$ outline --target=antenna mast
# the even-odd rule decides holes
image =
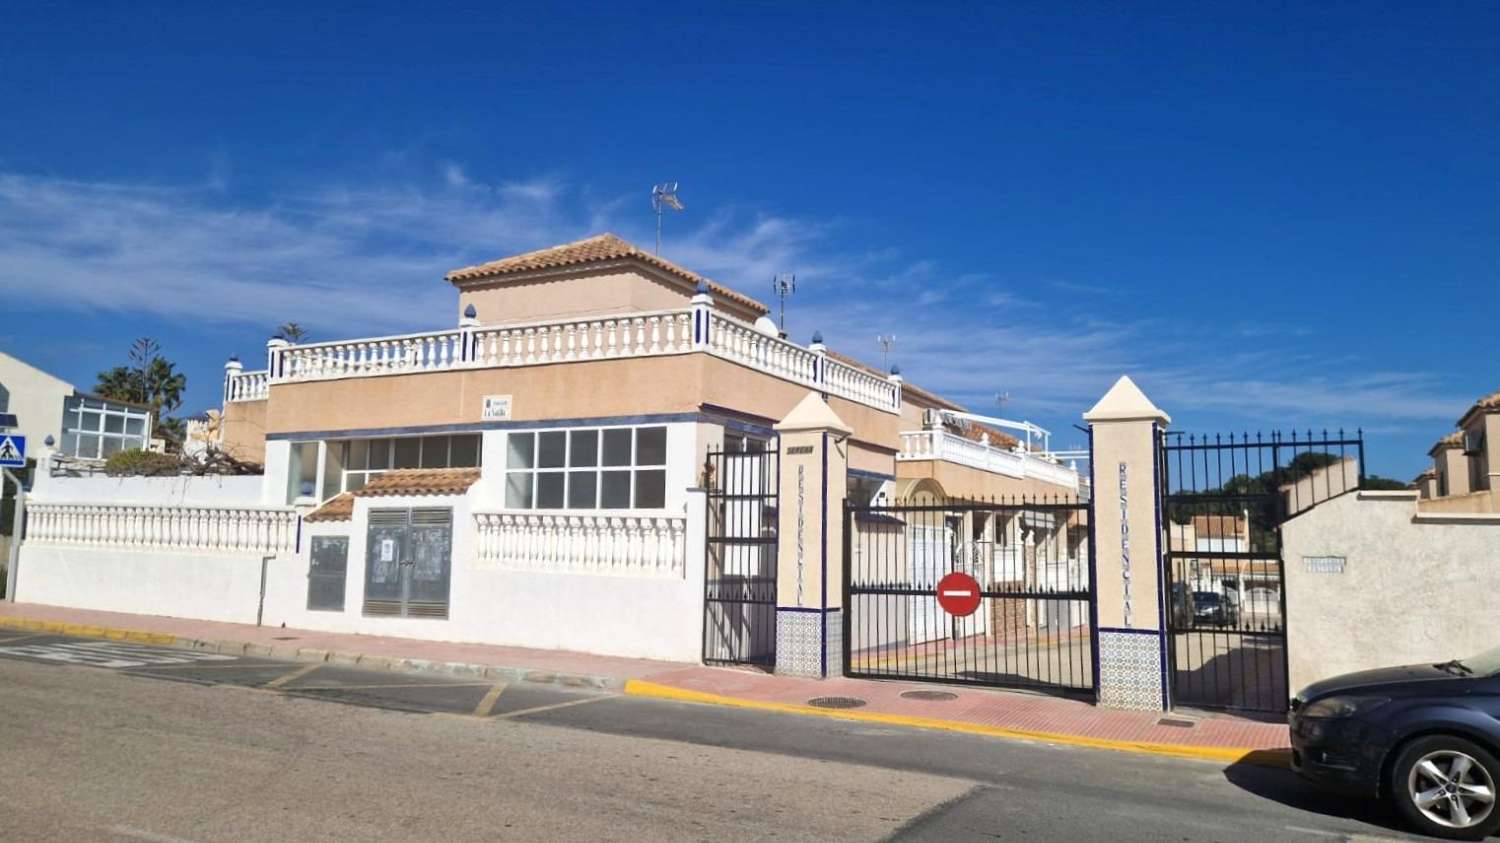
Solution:
[[[664,208],[669,208],[677,212],[683,211],[684,207],[677,196],[678,182],[669,182],[653,186],[651,193],[652,206],[656,216],[656,255],[660,256],[661,248],[662,220]]]
[[[884,371],[889,371],[889,354],[895,343],[896,337],[892,334],[881,334],[877,336],[877,341],[882,350],[882,367]]]
[[[785,337],[785,309],[786,299],[796,291],[796,274],[784,273],[775,276],[773,280],[773,290],[780,300],[780,312],[779,329],[781,334]]]

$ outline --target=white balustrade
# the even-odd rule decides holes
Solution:
[[[524,324],[475,327],[420,334],[285,346],[273,350],[270,371],[230,375],[226,385],[226,401],[265,399],[270,384],[478,368],[508,367],[681,354],[702,350],[761,372],[889,412],[901,410],[900,383],[765,333],[748,324],[702,306],[678,310],[646,312]],[[695,338],[695,325],[701,326],[701,334]]]
[[[956,435],[943,430],[922,430],[901,433],[901,449],[897,456],[898,461],[942,460],[1016,478],[1034,478],[1076,491],[1080,485],[1080,477],[1077,471],[1048,459],[1042,455],[1005,449]]]
[[[549,573],[676,578],[685,576],[687,518],[638,514],[573,514],[519,511],[476,514],[476,556],[480,567]]]
[[[265,400],[269,394],[269,383],[268,372],[264,370],[230,373],[226,378],[224,398],[226,402],[237,402]]]
[[[752,326],[715,312],[711,317],[708,350],[712,354],[770,374],[889,412],[899,412],[901,399],[899,384],[777,337],[771,336]]]
[[[291,509],[247,507],[211,507],[111,504],[61,504],[28,502],[25,542],[52,545],[72,545],[123,550],[262,554],[293,553],[297,534],[297,514]]]
[[[499,326],[475,329],[471,365],[482,367],[500,367],[684,353],[692,350],[691,311],[683,310],[619,315],[555,323],[513,326]]]

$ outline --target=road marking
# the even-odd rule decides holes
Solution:
[[[508,719],[531,714],[591,703],[616,698],[614,694],[604,696],[592,697],[533,707],[504,713],[495,716],[494,719]]]
[[[492,712],[495,704],[506,687],[506,683],[495,683],[476,706],[474,710],[474,716],[479,717],[488,717]]]
[[[159,843],[194,843],[187,839],[135,828],[125,825],[117,825],[108,829],[111,833],[122,836]]]
[[[1208,761],[1251,764],[1276,768],[1288,767],[1290,751],[1158,743],[1101,738],[1011,728],[928,717],[818,708],[812,706],[745,699],[685,689],[633,679],[626,681],[624,695],[829,718],[1043,742],[1061,745]]]
[[[243,670],[250,671],[272,669],[281,669],[286,667],[286,663],[264,663],[260,664],[238,663],[230,664],[178,664],[150,665],[151,671],[184,669],[191,670]]]
[[[23,644],[12,646],[0,646],[0,656],[17,656],[87,666],[119,669],[152,665],[188,664],[193,662],[234,660],[233,656],[163,649],[109,641],[93,642],[61,642],[49,644]]]
[[[457,683],[451,682],[445,683],[439,682],[437,683],[405,683],[383,684],[367,684],[353,685],[349,684],[327,685],[314,685],[300,686],[289,691],[335,690],[390,689],[411,688],[430,688],[439,687],[443,688],[458,687],[481,687],[486,686],[490,683]]]
[[[33,633],[4,639],[0,639],[0,644],[5,644],[41,637],[45,633]]]
[[[323,666],[323,663],[315,663],[305,665],[299,668],[270,681],[260,687],[268,689],[278,689],[295,680],[309,674]]]

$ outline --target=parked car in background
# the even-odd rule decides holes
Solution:
[[[1193,618],[1195,625],[1205,625],[1228,626],[1237,625],[1239,621],[1239,605],[1237,600],[1229,595],[1211,591],[1194,591],[1192,595]]]
[[[1500,651],[1499,647],[1470,658],[1357,672],[1317,682],[1300,691],[1292,701],[1290,718],[1294,771],[1313,781],[1391,800],[1411,826],[1427,834],[1450,839],[1480,840],[1500,830],[1500,812],[1495,803],[1500,778]]]

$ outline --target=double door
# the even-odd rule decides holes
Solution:
[[[448,614],[452,550],[452,510],[447,508],[424,509],[372,509],[369,515],[366,549],[366,575],[363,611],[364,615],[434,618],[446,618]]]

